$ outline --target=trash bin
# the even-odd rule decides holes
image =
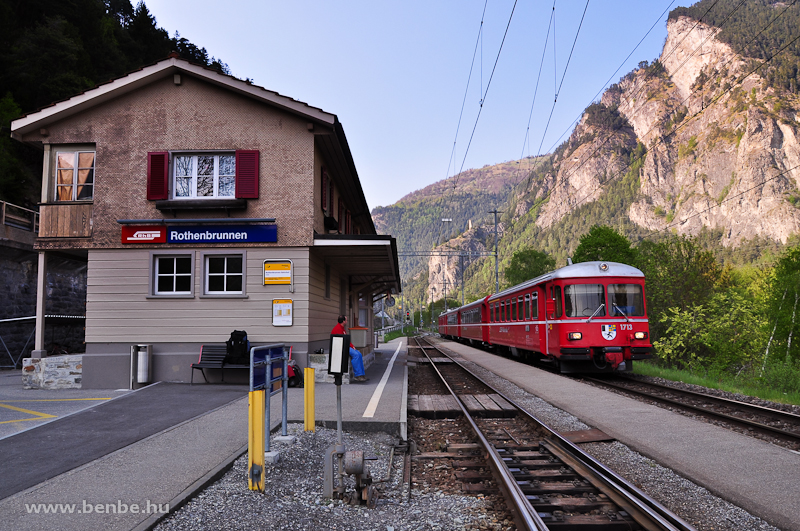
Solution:
[[[131,384],[130,388],[133,389],[135,384],[149,384],[152,380],[152,344],[143,344],[141,345],[131,345]]]

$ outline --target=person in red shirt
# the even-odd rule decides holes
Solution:
[[[349,353],[351,358],[351,362],[353,369],[354,377],[352,382],[365,382],[369,380],[365,375],[362,354],[350,343]],[[347,317],[343,315],[340,315],[337,320],[337,324],[332,329],[331,334],[340,335],[346,335]]]

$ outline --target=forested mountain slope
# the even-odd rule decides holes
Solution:
[[[468,230],[471,222],[476,225],[490,218],[489,211],[505,203],[515,184],[525,178],[526,172],[521,167],[530,166],[531,161],[527,159],[520,161],[512,161],[476,169],[467,170],[456,176],[433,184],[407,195],[393,205],[373,209],[372,216],[378,232],[395,236],[398,242],[398,250],[402,253],[426,251]],[[400,263],[404,277],[417,270],[429,260],[427,256],[404,256]],[[443,224],[442,218],[453,220]]]
[[[227,65],[175,32],[173,38],[159,26],[142,0],[134,8],[129,0],[0,0],[0,126],[3,132],[0,136],[0,199],[24,206],[33,206],[38,202],[41,183],[41,152],[10,139],[8,132],[11,120],[42,107],[73,96],[125,73],[165,58],[174,50],[183,58],[230,74]]]

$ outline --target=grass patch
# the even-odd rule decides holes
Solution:
[[[663,367],[650,362],[636,362],[634,366],[634,373],[646,376],[662,378],[668,380],[692,384],[714,389],[751,396],[774,402],[796,405],[800,405],[800,390],[795,386],[776,388],[774,379],[766,377],[762,379],[742,376],[738,378],[731,375],[701,375],[687,371]],[[777,368],[783,374],[787,372],[796,372],[798,368]],[[774,368],[768,371],[767,376],[777,370]]]
[[[416,327],[410,325],[406,325],[400,330],[395,331],[385,334],[382,342],[387,343],[399,337],[408,337],[416,334]]]

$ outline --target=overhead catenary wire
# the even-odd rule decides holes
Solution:
[[[623,169],[604,183],[599,185],[597,188],[602,188],[621,175],[625,174],[632,164],[642,159],[647,153],[656,148],[659,143],[664,143],[666,138],[673,135],[693,121],[704,112],[708,110],[720,100],[724,96],[742,83],[749,77],[768,63],[775,57],[794,44],[800,38],[800,34],[746,73],[738,77],[737,81],[729,88],[716,96],[708,105],[703,107],[698,112],[676,124],[672,130],[653,143],[650,148],[645,147],[645,151],[640,157],[635,160],[631,160]],[[668,225],[659,230],[651,231],[648,236],[666,231],[675,226],[707,212],[747,193],[769,182],[800,168],[800,164],[774,176],[748,189],[727,198],[716,205],[712,205],[705,209]],[[798,1],[794,0],[789,4],[783,10],[765,25],[746,45],[750,44],[754,41],[791,7]],[[696,92],[692,92],[688,97],[684,99],[681,103],[688,101]],[[545,196],[545,198],[550,196],[555,188],[555,184]],[[690,32],[699,25],[700,21],[697,21]],[[589,195],[576,204],[576,207],[580,205]],[[673,53],[677,48],[677,44],[669,53]],[[685,60],[678,68],[682,67],[686,62]],[[741,2],[734,10],[741,6]],[[651,128],[648,133],[652,132],[653,128]],[[726,19],[730,18],[731,12]],[[734,58],[729,59],[731,62]],[[702,42],[698,47],[702,46]],[[686,36],[681,41],[685,40]]]
[[[683,120],[680,124],[676,124],[673,130],[660,137],[649,148],[645,145],[645,151],[639,158],[631,161],[615,175],[599,186],[595,188],[595,191],[605,186],[626,172],[634,163],[640,161],[648,153],[654,150],[658,144],[664,144],[667,137],[672,136],[718,103],[720,99],[742,83],[754,73],[800,39],[800,34],[774,53],[747,72],[739,76],[736,82],[716,96],[712,101],[687,119]],[[707,209],[687,217],[682,221],[671,223],[659,230],[652,231],[644,237],[660,233],[665,231],[688,219],[690,219],[721,205],[726,200],[711,206]],[[797,168],[798,165],[743,192],[732,197],[737,197],[779,177]],[[750,42],[768,28],[776,19],[772,19]],[[576,203],[576,207],[592,195],[588,193],[585,197]],[[786,9],[798,1],[794,0]]]
[[[674,135],[679,130],[686,126],[702,112],[721,99],[724,95],[733,90],[734,87],[740,84],[756,71],[766,64],[770,60],[795,42],[798,39],[796,38],[787,44],[766,60],[745,74],[739,77],[739,81],[719,94],[711,101],[707,107],[703,107],[696,113],[687,119],[685,119],[680,123],[676,124],[672,131],[667,132],[661,139]],[[784,10],[775,17],[746,44],[749,45],[765,31],[790,7],[795,4],[798,0],[793,0]],[[696,92],[692,92],[680,102],[681,106],[694,96]],[[658,124],[656,122],[651,129],[646,132],[644,136],[646,137],[655,130]],[[693,52],[694,53],[703,46],[704,39]],[[722,66],[727,64],[736,58],[731,56]],[[626,165],[625,170],[631,166],[636,161],[632,161]],[[601,144],[592,154],[593,155],[598,151]],[[643,156],[652,149],[646,148],[646,152]],[[576,206],[583,202],[583,199],[576,204]],[[608,181],[609,182],[621,174],[621,173]],[[680,65],[682,66],[687,62],[685,61]],[[738,7],[743,4],[740,3]]]
[[[482,53],[482,35],[485,16],[488,0],[485,0],[483,11],[474,50],[465,91],[457,124],[456,132],[454,140],[445,180],[448,178],[451,164],[453,165],[453,169],[455,170],[455,158],[457,142],[467,98],[476,56],[478,51],[479,43],[481,46],[481,55]],[[441,235],[441,225],[440,228],[440,233],[436,240],[437,244]]]
[[[454,194],[458,183],[458,178],[463,171],[466,160],[481,114],[490,85],[495,72],[504,43],[506,39],[516,6],[515,2],[497,55],[485,92],[480,101],[480,106],[467,147],[464,154],[461,166],[457,175],[454,176],[452,189]],[[567,71],[573,55],[576,43],[582,27],[589,4],[589,0],[587,0],[572,46],[571,50],[564,68],[560,83],[556,87],[556,92],[553,105],[548,122],[548,126],[558,99],[558,94],[563,86]],[[542,138],[542,144],[546,134],[547,126]],[[554,19],[555,7],[555,1],[552,10]]]
[[[581,111],[581,112],[576,118],[560,136],[556,140],[550,147],[547,152],[550,153],[557,144],[559,144],[567,133],[574,127],[581,118],[585,112]],[[679,42],[665,55],[664,55],[662,59],[666,59],[674,53],[693,30],[701,23],[699,19],[695,24]],[[716,0],[700,17],[701,19],[710,12],[719,1],[720,0]],[[644,88],[643,87],[636,91],[628,97],[628,100],[634,99],[638,97],[638,96]],[[532,173],[535,168],[533,168],[529,174],[528,183],[528,188],[531,183]],[[592,100],[593,102],[597,97],[604,89],[601,89],[595,96]],[[654,24],[645,36],[646,37],[656,24]],[[641,40],[634,49],[635,50],[641,44]],[[541,156],[541,147],[540,145],[539,153],[540,154],[536,156]],[[680,69],[684,65],[682,64],[676,71]],[[615,71],[618,72],[622,65]],[[598,148],[602,146],[602,143]],[[590,157],[587,157],[587,161]],[[671,2],[670,6],[673,4]],[[642,41],[645,38],[643,37]]]
[[[633,49],[629,53],[596,94],[592,97],[591,101],[595,101],[607,88],[611,81],[617,74],[662,19],[665,13],[669,10],[676,0],[671,0],[670,3],[654,22]],[[524,158],[526,143],[528,148],[528,156],[530,160],[529,132],[530,128],[536,96],[538,89],[539,80],[538,77],[531,107],[524,141],[523,142],[523,150],[521,154],[520,159]],[[582,112],[568,127],[566,131],[559,136],[556,143],[560,141],[566,133],[572,129],[584,114]],[[544,54],[546,50],[543,50],[542,60],[539,71],[539,75],[541,75],[542,67],[544,60]],[[529,173],[535,169],[529,166],[528,171]],[[518,185],[520,180],[516,179],[514,186]],[[541,157],[540,153],[537,157]]]
[[[559,184],[566,181],[579,169],[585,164],[592,159],[595,154],[599,152],[602,147],[613,137],[613,134],[609,134],[602,143],[595,147],[594,151],[587,156],[575,166],[571,167],[565,169],[565,175],[555,183],[551,190],[555,190]],[[703,43],[713,36],[709,34],[693,51],[672,73],[672,76],[683,67],[687,63],[688,58],[696,54],[698,50],[702,48]],[[686,35],[664,56],[665,58],[672,54],[688,36],[700,24],[700,20],[696,22]],[[643,83],[640,87],[627,97],[627,101],[634,101],[647,86]],[[726,17],[721,25],[716,29],[720,30],[729,17],[744,4],[744,0],[741,1]],[[782,12],[766,25],[750,42],[754,40],[774,22],[783,12]],[[708,14],[718,2],[714,2],[711,7],[705,11],[701,18]],[[650,130],[645,133],[645,139],[658,125],[656,122]],[[694,93],[690,93],[681,103],[680,107],[691,98]],[[576,202],[576,207],[587,198],[592,194],[587,194],[584,198]],[[625,169],[629,168],[635,161],[630,161],[625,167]],[[576,194],[588,185],[584,185],[575,191]],[[529,185],[533,174],[529,174]],[[632,116],[635,116],[640,110],[636,110]],[[547,193],[545,198],[549,197],[552,193]],[[614,178],[607,180],[607,182],[611,182]],[[793,0],[793,4],[798,0]],[[592,191],[595,191],[599,188],[596,188]],[[688,119],[684,123],[688,123]],[[673,133],[668,133],[668,136]]]
[[[496,69],[499,61],[508,32],[517,4],[517,0],[515,0],[506,27],[492,70],[487,83],[485,92],[481,86],[481,95],[478,113],[467,145],[459,172],[454,177],[453,186],[453,190],[457,188],[458,177],[463,171],[463,169],[482,111]],[[440,197],[444,198],[447,191],[447,186]],[[480,26],[483,27],[483,19]],[[440,211],[444,214],[444,208]],[[440,226],[440,237],[441,235],[441,224]]]
[[[797,39],[793,39],[793,40],[785,45],[779,50],[767,58],[745,75],[741,76],[734,86],[720,93],[710,102],[709,106],[716,104],[723,97],[732,90],[743,82],[751,75],[755,72],[762,68],[767,64],[777,55],[796,42]],[[656,141],[652,144],[649,147],[645,146],[645,152],[642,156],[646,155],[646,153],[651,151],[655,149],[664,142],[664,138],[666,138],[676,134],[677,132],[686,127],[696,119],[705,109],[701,109],[701,110],[688,118],[689,119],[682,120],[673,127],[672,130],[665,134],[660,141]],[[750,40],[751,43],[754,40],[765,31],[788,9],[795,4],[796,0],[786,6],[784,10],[770,21],[757,35]],[[675,223],[669,225],[663,229],[659,231],[654,231],[653,233],[660,232],[664,230],[667,230],[671,227],[675,226],[675,224],[680,223],[709,211],[710,210],[719,205],[711,205],[706,209],[700,212],[693,214],[687,218],[683,218],[683,221],[679,221]],[[608,184],[616,178],[625,173],[632,164],[628,164],[627,167],[620,171],[618,174],[596,188],[601,188]],[[783,175],[792,171],[798,167],[794,167],[771,178],[766,180],[762,184],[778,178]],[[705,38],[698,48],[701,48],[708,39],[712,36],[718,34],[721,29],[721,26],[717,26],[717,31]],[[752,188],[733,196],[720,203],[720,205],[727,202],[748,192],[752,190]],[[662,56],[662,60],[667,57],[675,51],[679,47],[680,43],[679,43],[666,54]],[[580,199],[576,205],[577,206],[581,204],[588,199],[592,195],[590,194]],[[690,95],[681,102],[682,104],[686,102],[691,98],[694,97],[697,92],[693,91]],[[728,16],[725,20],[727,20],[734,11],[743,4],[743,0],[737,6]],[[683,67],[687,60],[684,60],[678,67],[679,69]],[[714,1],[714,4],[705,12],[707,13],[711,9],[718,3]],[[526,140],[529,141],[529,132],[526,132]],[[639,93],[644,88],[639,86],[639,90],[634,93]],[[578,167],[585,163],[586,158],[581,157],[584,159]],[[633,50],[625,60],[626,61],[633,54]],[[633,96],[632,93],[625,95],[629,98]],[[700,23],[699,19],[695,24],[694,28]],[[623,65],[622,65],[615,71],[615,75],[616,74]],[[546,197],[551,195],[553,192],[549,192]],[[569,172],[573,170],[573,168],[568,168]],[[684,36],[684,39],[687,38],[689,32],[687,32],[687,36]],[[648,133],[653,131],[652,127]],[[667,9],[672,6],[672,2],[671,4]],[[636,160],[642,160],[640,156],[640,158]],[[632,162],[637,162],[634,159]],[[552,190],[556,187],[554,186],[551,190]],[[546,49],[542,52],[545,53]],[[635,111],[638,112],[642,109]],[[656,25],[654,23],[653,27]],[[535,96],[534,101],[535,103]],[[541,145],[540,150],[541,152]],[[538,82],[537,85],[538,88]],[[463,164],[462,167],[463,170]]]
[[[554,190],[558,184],[566,181],[580,169],[584,164],[588,163],[613,136],[613,134],[609,134],[602,143],[595,147],[594,151],[584,158],[576,165],[565,169],[565,174],[556,184],[553,188]],[[713,36],[709,35],[704,39],[700,43],[684,61],[673,71],[672,76],[684,66],[685,66],[688,60],[696,54],[698,50],[702,50],[703,43]],[[644,83],[628,97],[626,101],[635,101],[641,93],[647,87]],[[692,28],[665,57],[667,57],[673,53],[677,48],[699,24],[699,20]],[[723,21],[723,24],[738,8],[742,6],[745,0],[742,0],[728,15]],[[645,139],[657,126],[657,123],[644,134]],[[687,101],[690,99],[693,93],[690,93],[685,99],[680,102],[681,104],[679,108]],[[588,183],[578,188],[575,192],[576,194],[588,185]],[[638,115],[639,110],[635,110],[631,117]],[[576,206],[580,204],[583,200],[576,202]],[[606,168],[610,162],[610,158],[606,163]],[[710,7],[704,15],[710,12]],[[720,26],[717,30],[720,30],[722,26]],[[630,167],[631,163],[625,167]],[[584,197],[589,197],[588,195]]]

